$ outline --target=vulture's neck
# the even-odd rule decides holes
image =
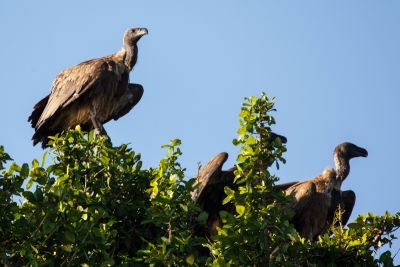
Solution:
[[[124,63],[130,71],[131,70],[132,70],[137,60],[138,48],[136,44],[136,43],[133,45],[129,45],[125,44],[124,49],[126,54],[125,55]]]
[[[349,159],[335,153],[334,158],[335,163],[336,167],[336,177],[339,182],[340,180],[340,184],[345,180],[348,175],[350,171],[350,168]]]

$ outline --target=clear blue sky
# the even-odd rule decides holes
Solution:
[[[288,137],[287,163],[276,173],[283,182],[311,178],[321,173],[325,167],[333,166],[332,153],[334,147],[344,141],[350,141],[369,150],[369,158],[354,158],[350,175],[343,185],[344,190],[350,188],[356,192],[357,200],[353,215],[370,211],[377,214],[399,211],[400,198],[398,169],[400,144],[399,140],[400,88],[400,1],[225,1],[102,1],[0,1],[1,48],[0,53],[1,96],[0,112],[2,119],[0,134],[0,142],[17,162],[30,162],[33,157],[41,158],[41,147],[32,147],[30,139],[33,132],[26,120],[36,102],[50,92],[52,79],[62,70],[85,60],[109,54],[121,49],[123,32],[129,27],[147,27],[150,33],[139,42],[139,59],[130,81],[143,84],[145,91],[142,100],[135,109],[117,122],[107,123],[106,128],[115,145],[127,143],[142,154],[145,166],[155,166],[164,153],[160,146],[173,138],[180,138],[183,142],[182,164],[188,169],[188,176],[195,176],[197,162],[205,163],[218,152],[227,151],[231,156],[226,168],[233,164],[237,151],[230,141],[236,136],[237,117],[243,98],[252,95],[259,96],[262,90],[277,98],[276,126],[273,130]]]

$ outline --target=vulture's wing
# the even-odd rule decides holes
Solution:
[[[127,88],[119,98],[117,101],[113,101],[114,106],[112,116],[105,121],[104,123],[105,123],[112,119],[117,120],[128,113],[141,99],[144,91],[143,87],[139,84],[128,84]]]
[[[287,183],[274,185],[274,189],[279,190],[280,190],[284,191],[288,189],[294,185],[299,183],[299,181],[294,181],[296,182],[289,182]]]
[[[228,154],[225,152],[221,152],[213,158],[203,167],[200,170],[197,177],[197,180],[199,184],[195,191],[192,194],[192,199],[195,203],[201,207],[204,200],[205,196],[204,192],[206,188],[218,183],[222,176],[222,167],[228,158]]]
[[[101,90],[111,90],[116,87],[121,77],[115,62],[108,57],[104,57],[83,62],[73,67],[64,70],[57,76],[53,83],[52,90],[47,105],[43,111],[37,123],[35,128],[38,129],[57,112],[61,110],[73,102],[80,98],[83,94],[88,93],[88,97],[102,94]]]
[[[28,119],[28,122],[32,122],[31,123],[32,128],[35,128],[40,117],[48,102],[50,95],[50,94],[48,95],[37,103],[38,104],[35,104],[33,112],[31,114]]]
[[[336,212],[340,205],[341,212],[343,212],[341,219],[341,224],[342,226],[346,225],[351,215],[354,205],[355,205],[356,197],[355,193],[351,190],[343,191],[339,191],[334,190],[332,193],[332,203],[331,208],[329,213],[329,217],[330,223],[332,223]]]
[[[317,192],[317,187],[313,181],[314,180],[309,180],[294,185],[286,190],[286,194],[294,197],[295,201],[287,207],[295,212],[295,214],[291,220],[297,230],[301,236],[309,239],[310,240],[314,240],[317,236],[323,232],[327,223],[327,217],[331,199],[326,193]]]
[[[296,184],[292,186],[285,190],[286,195],[290,195],[294,198],[294,202],[287,207],[293,210],[294,210],[296,214],[298,213],[302,213],[303,211],[307,209],[311,202],[313,195],[315,195],[317,191],[316,188],[315,184],[311,181],[305,181]]]
[[[355,205],[356,197],[355,193],[351,190],[346,190],[348,191],[342,191],[342,201],[341,205],[343,205],[344,212],[342,216],[342,225],[346,225],[351,215],[354,205]]]

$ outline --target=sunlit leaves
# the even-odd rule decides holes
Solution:
[[[154,170],[150,184],[149,194],[150,204],[146,211],[146,218],[141,222],[148,227],[154,227],[158,229],[154,234],[151,241],[147,240],[134,261],[149,265],[166,265],[173,266],[198,265],[198,258],[199,254],[198,249],[205,240],[201,238],[194,236],[191,229],[195,224],[200,225],[205,225],[208,218],[207,212],[199,212],[192,202],[190,192],[193,188],[194,178],[188,181],[184,180],[184,170],[178,161],[179,157],[182,153],[179,146],[182,142],[178,139],[174,139],[168,144],[161,146],[167,150],[166,156],[159,162],[159,168]]]
[[[243,215],[245,211],[245,206],[237,204],[235,206],[236,211],[238,214],[237,218],[240,218],[242,215],[243,217]]]
[[[221,210],[220,216],[224,224],[222,228],[218,228],[218,235],[214,238],[215,242],[211,246],[211,250],[218,262],[231,263],[236,266],[261,265],[268,265],[265,260],[275,247],[274,243],[284,240],[288,234],[293,233],[293,228],[287,222],[287,216],[283,214],[280,204],[272,201],[278,193],[273,191],[272,186],[277,179],[269,174],[268,168],[274,163],[283,162],[282,154],[286,150],[281,142],[276,142],[271,136],[271,126],[276,122],[270,114],[274,110],[274,102],[263,93],[260,98],[254,97],[246,98],[239,114],[239,122],[238,137],[232,141],[234,145],[239,146],[240,150],[237,160],[234,182],[235,188],[224,187],[224,191],[226,195],[222,203],[226,205],[234,205],[235,215]],[[276,224],[283,222],[282,227]],[[284,195],[279,200],[285,200]],[[267,199],[272,202],[268,204]]]
[[[30,169],[27,163],[20,167],[15,163],[8,172],[10,177],[18,174],[21,181],[26,180],[25,191],[20,191],[24,201],[12,218],[15,228],[9,228],[9,234],[13,235],[14,240],[7,237],[10,243],[1,241],[0,247],[9,251],[9,255],[16,255],[8,260],[12,262],[20,257],[24,257],[24,261],[33,265],[43,261],[57,265],[68,263],[68,265],[79,265],[84,262],[96,265],[102,262],[114,262],[111,253],[122,243],[115,237],[120,236],[126,245],[130,243],[135,244],[140,240],[139,236],[135,237],[122,221],[126,220],[131,221],[130,228],[139,222],[144,213],[144,207],[147,195],[145,191],[149,185],[146,172],[141,171],[140,156],[136,154],[125,145],[118,147],[109,146],[107,138],[99,136],[94,138],[92,132],[87,135],[78,128],[77,130],[53,137],[51,142],[54,163],[45,168],[46,153],[40,166],[38,160],[33,160]],[[129,251],[123,251],[113,256],[120,262]],[[16,242],[15,238],[22,238],[21,242]],[[48,255],[35,257],[36,254]]]
[[[300,237],[288,220],[293,214],[285,209],[287,197],[272,187],[278,178],[271,174],[271,166],[286,162],[283,156],[286,149],[279,138],[274,138],[271,133],[275,120],[270,114],[275,111],[274,100],[263,93],[260,97],[247,97],[239,113],[238,137],[232,141],[239,148],[233,186],[225,187],[223,196],[218,196],[226,209],[219,211],[220,224],[213,225],[212,233],[203,234],[212,220],[207,213],[194,205],[190,195],[196,181],[185,176],[185,170],[179,162],[182,152],[180,139],[175,139],[162,147],[166,149],[166,154],[155,168],[142,169],[141,156],[125,145],[113,147],[106,136],[95,136],[93,132],[86,133],[78,126],[73,130],[50,137],[51,152],[44,153],[40,165],[38,160],[33,160],[30,165],[13,163],[8,155],[0,145],[0,263],[7,266],[213,266],[379,266],[393,266],[393,254],[384,250],[396,240],[396,232],[400,226],[400,213],[377,216],[371,213],[361,215],[345,229],[339,226],[331,227],[330,232],[321,236],[317,241],[312,242]]]

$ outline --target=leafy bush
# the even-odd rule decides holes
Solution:
[[[316,243],[302,239],[289,222],[290,216],[284,209],[286,203],[291,200],[272,187],[279,179],[268,172],[270,165],[284,163],[283,153],[287,150],[279,140],[268,138],[275,121],[271,114],[274,110],[274,102],[263,93],[260,98],[253,97],[247,98],[240,111],[240,126],[237,137],[233,142],[240,150],[236,165],[235,180],[237,188],[225,188],[226,197],[223,202],[236,206],[236,213],[220,212],[224,224],[217,232],[212,241],[195,234],[194,227],[206,221],[207,215],[192,203],[191,195],[196,179],[185,177],[185,170],[179,163],[179,157],[182,153],[177,139],[164,146],[167,152],[157,168],[143,169],[140,156],[125,145],[112,147],[107,138],[83,132],[78,128],[53,137],[50,143],[52,164],[46,163],[46,152],[41,161],[33,160],[30,165],[11,162],[10,156],[0,146],[0,249],[1,263],[7,266],[108,266],[116,265],[155,266],[205,266],[393,266],[393,257],[389,250],[381,252],[380,257],[376,257],[377,250],[395,240],[394,231],[400,227],[400,213],[393,215],[387,213],[382,216],[361,215],[346,228],[332,227],[330,234],[324,234]]]

